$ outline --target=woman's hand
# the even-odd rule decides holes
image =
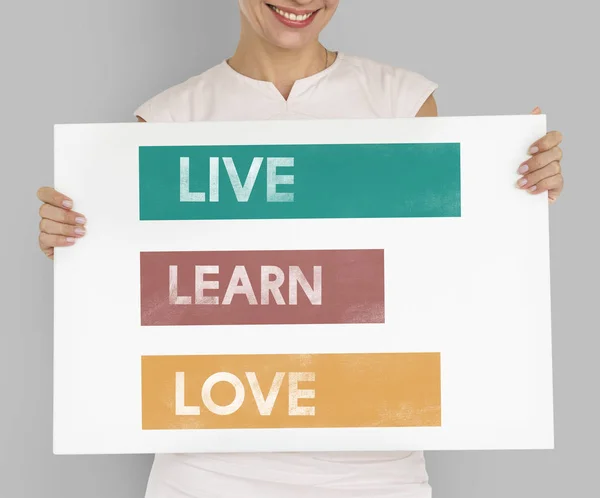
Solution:
[[[39,226],[39,245],[44,254],[52,260],[54,256],[54,248],[64,246],[72,246],[77,240],[85,235],[85,227],[86,219],[82,214],[72,211],[73,201],[64,195],[49,187],[43,187],[38,190],[37,195],[38,199],[43,203],[39,211],[41,219]]]
[[[557,131],[551,131],[532,145],[528,152],[533,156],[519,166],[518,171],[522,176],[517,182],[517,186],[533,194],[538,194],[547,191],[548,195],[549,203],[554,203],[558,198],[562,191],[564,182],[562,174],[561,163],[563,155],[560,145],[563,138],[561,133]],[[531,114],[539,114],[542,112],[537,106]]]

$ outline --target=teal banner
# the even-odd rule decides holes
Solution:
[[[145,146],[139,148],[139,174],[140,220],[192,220],[364,218],[461,217],[460,166],[460,143],[420,143],[413,144],[260,145],[242,146]]]

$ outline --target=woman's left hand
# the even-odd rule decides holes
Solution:
[[[561,133],[557,131],[551,131],[542,138],[533,143],[528,153],[533,156],[519,166],[518,171],[522,176],[517,183],[518,187],[534,195],[547,191],[548,195],[549,203],[554,203],[560,195],[563,188],[563,179],[561,166],[561,162],[563,155],[560,145],[563,138]],[[537,106],[531,114],[541,114],[541,111]]]

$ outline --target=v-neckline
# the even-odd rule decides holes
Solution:
[[[343,57],[343,53],[336,51],[336,58],[329,66],[321,71],[309,76],[296,80],[293,85],[289,95],[286,100],[273,82],[269,81],[255,79],[245,75],[237,71],[229,65],[228,59],[225,59],[221,64],[226,71],[242,81],[266,92],[268,95],[273,96],[279,100],[289,103],[297,96],[301,94],[330,73],[339,65]]]

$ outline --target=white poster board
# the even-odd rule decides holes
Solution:
[[[546,133],[545,115],[406,119],[162,124],[156,123],[57,125],[55,129],[55,188],[74,199],[75,209],[88,217],[87,234],[72,247],[55,250],[55,297],[54,450],[56,454],[398,450],[533,449],[553,448],[553,415],[547,195],[531,195],[516,188],[517,168],[527,157],[528,146]]]

